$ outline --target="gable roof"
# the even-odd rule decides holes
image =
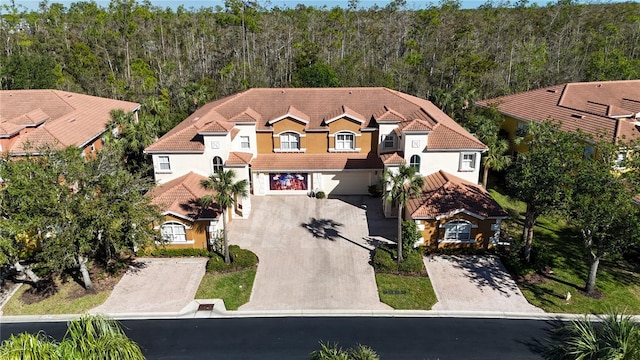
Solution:
[[[152,204],[159,206],[164,214],[170,214],[192,221],[201,218],[211,219],[216,218],[220,215],[219,211],[210,208],[204,209],[199,205],[199,199],[204,196],[214,194],[214,191],[206,190],[199,184],[208,178],[192,172],[187,173],[187,174],[163,184],[159,185],[148,192],[146,195],[152,198]]]
[[[400,122],[415,123],[408,129],[434,129],[428,140],[429,144],[431,136],[435,132],[434,139],[443,139],[436,143],[438,149],[453,149],[461,143],[465,149],[486,149],[486,146],[476,139],[453,120],[429,101],[386,88],[370,87],[366,88],[255,88],[208,103],[199,109],[153,144],[144,150],[148,152],[205,151],[202,139],[196,136],[205,123],[225,123],[230,124],[240,118],[245,119],[249,117],[256,120],[256,131],[273,131],[273,122],[289,117],[304,122],[306,131],[328,131],[327,123],[342,117],[349,118],[361,123],[361,129],[376,127],[376,122]]]
[[[105,132],[107,123],[111,120],[111,111],[118,109],[128,112],[136,111],[140,105],[136,103],[56,90],[0,90],[0,137],[13,135],[27,128],[35,128],[19,135],[10,148],[2,150],[17,154],[26,152],[24,145],[28,143],[32,150],[45,145],[64,147],[72,145],[82,147]]]
[[[496,105],[498,110],[504,115],[520,120],[526,121],[543,122],[550,119],[561,122],[561,130],[575,132],[579,129],[587,134],[596,135],[604,134],[613,141],[621,138],[634,139],[640,137],[640,130],[635,123],[640,116],[640,80],[626,80],[624,81],[608,81],[596,82],[568,83],[476,102],[477,105],[486,107]]]
[[[492,217],[506,217],[507,213],[503,210],[484,188],[480,186],[450,174],[443,171],[439,171],[424,177],[425,182],[420,196],[411,198],[407,203],[406,207],[412,219],[434,219],[449,216],[461,212],[465,212],[481,219]]]

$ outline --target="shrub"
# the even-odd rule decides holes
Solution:
[[[383,244],[374,250],[374,254],[372,263],[375,270],[381,272],[396,272],[398,269],[398,265],[396,260],[394,260],[394,254],[393,250]]]
[[[556,335],[556,342],[549,346],[545,355],[546,359],[640,359],[640,324],[628,315],[609,312],[609,314],[601,318],[602,323],[594,325],[589,319],[585,318],[560,327]]]
[[[321,191],[318,191],[315,195],[316,198],[319,199],[324,199],[326,196],[325,192]]]
[[[258,259],[256,255],[252,252],[248,250],[243,249],[236,245],[230,245],[229,249],[231,260],[231,266],[238,268],[248,268],[257,265]]]
[[[398,271],[406,273],[414,273],[416,274],[424,272],[424,264],[422,256],[422,251],[416,251],[414,250],[406,256],[403,262],[398,265]]]
[[[236,271],[253,267],[258,263],[258,257],[252,252],[246,249],[242,249],[237,245],[229,245],[229,253],[231,261],[231,264],[226,264],[223,255],[216,253],[212,253],[207,265],[207,271],[212,272],[217,272]]]
[[[418,251],[415,250],[406,255],[404,261],[398,264],[397,259],[397,252],[394,245],[381,245],[375,249],[372,262],[374,269],[378,272],[395,273],[399,272],[416,274],[424,272],[424,265],[422,257],[423,252],[423,248],[418,248]]]
[[[417,228],[417,224],[413,221],[402,221],[402,232],[403,250],[403,254],[407,255],[415,251],[414,244],[420,239],[421,235]]]
[[[310,360],[379,360],[380,358],[374,350],[367,346],[359,344],[356,347],[345,350],[338,346],[338,344],[325,343],[321,341],[320,344],[320,349],[312,352],[309,357]]]
[[[209,257],[210,253],[207,249],[191,248],[178,249],[166,248],[154,248],[156,249],[144,250],[138,251],[138,256],[166,257]]]
[[[378,197],[382,196],[382,193],[380,184],[376,184],[374,185],[370,185],[368,188],[368,190],[369,194],[373,197]]]

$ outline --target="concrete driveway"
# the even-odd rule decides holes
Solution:
[[[90,313],[111,313],[178,312],[193,300],[202,278],[205,273],[207,258],[137,258],[138,267],[131,267],[114,288],[107,300],[101,305],[90,310]]]
[[[496,256],[427,256],[424,260],[431,282],[438,299],[438,303],[431,310],[460,311],[528,312],[542,313],[542,310],[528,303],[513,279]]]
[[[260,260],[250,302],[240,307],[240,310],[290,310],[347,309],[370,310],[391,308],[379,301],[373,269],[369,264],[371,251],[375,244],[388,238],[394,229],[393,220],[387,220],[383,217],[379,200],[365,196],[351,196],[338,199],[316,199],[303,196],[266,196],[252,198],[252,213],[249,219],[231,221],[229,228],[230,242],[251,250],[257,254]]]

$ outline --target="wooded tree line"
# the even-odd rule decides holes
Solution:
[[[77,2],[68,7],[44,1],[36,11],[26,11],[18,5],[3,5],[0,35],[2,42],[0,54],[0,87],[4,89],[37,88],[54,88],[145,103],[150,112],[165,119],[164,130],[209,100],[254,87],[325,86],[385,86],[435,101],[444,108],[456,109],[468,105],[470,101],[564,82],[639,78],[640,74],[640,5],[636,2],[596,5],[582,5],[565,0],[541,8],[523,1],[514,4],[489,2],[475,10],[461,9],[458,0],[443,0],[440,5],[418,10],[407,9],[404,1],[395,1],[385,7],[361,8],[355,0],[346,8],[318,8],[300,5],[294,8],[266,8],[256,1],[227,0],[224,7],[174,10],[132,0],[113,0],[106,9],[93,2]]]

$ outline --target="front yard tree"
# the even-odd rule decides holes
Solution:
[[[244,198],[248,196],[248,183],[245,179],[234,182],[235,174],[234,170],[222,170],[210,175],[208,179],[201,182],[201,186],[206,189],[214,191],[214,194],[205,196],[200,199],[200,202],[203,207],[209,207],[215,203],[219,206],[222,212],[224,249],[224,257],[227,264],[231,262],[229,254],[227,228],[227,220],[226,218],[228,209],[233,207],[238,198]]]
[[[533,241],[534,230],[538,217],[544,214],[552,213],[562,207],[570,197],[573,180],[573,173],[577,164],[582,158],[584,145],[580,143],[576,135],[559,130],[559,124],[550,122],[538,123],[531,122],[524,142],[528,151],[519,154],[506,178],[508,187],[512,195],[526,204],[526,209],[522,236],[524,244],[523,256],[526,261],[530,261],[531,249]]]
[[[2,248],[6,258],[29,255],[28,259],[34,261],[51,272],[74,270],[80,273],[86,289],[92,289],[92,283],[88,268],[89,261],[93,260],[105,266],[121,260],[121,254],[136,246],[143,246],[153,241],[155,232],[151,225],[158,212],[150,204],[150,200],[143,195],[154,184],[128,172],[121,161],[120,152],[108,147],[84,159],[77,147],[70,147],[61,151],[41,152],[36,156],[30,155],[18,161],[8,161],[3,168],[4,189],[0,193],[2,204]]]
[[[626,179],[625,173],[620,173],[613,171],[618,153],[617,146],[604,141],[596,146],[596,156],[585,160],[581,163],[575,175],[575,184],[569,209],[569,221],[575,225],[581,232],[589,268],[586,284],[586,292],[591,295],[595,290],[597,271],[601,259],[608,255],[619,255],[631,246],[638,243],[640,236],[640,208],[631,201],[637,190]]]
[[[387,170],[384,174],[383,180],[384,200],[389,202],[393,205],[396,205],[398,213],[397,218],[397,242],[398,262],[403,262],[402,222],[403,210],[406,203],[412,196],[417,196],[421,193],[424,182],[424,178],[418,174],[414,168],[402,164],[397,171]]]

